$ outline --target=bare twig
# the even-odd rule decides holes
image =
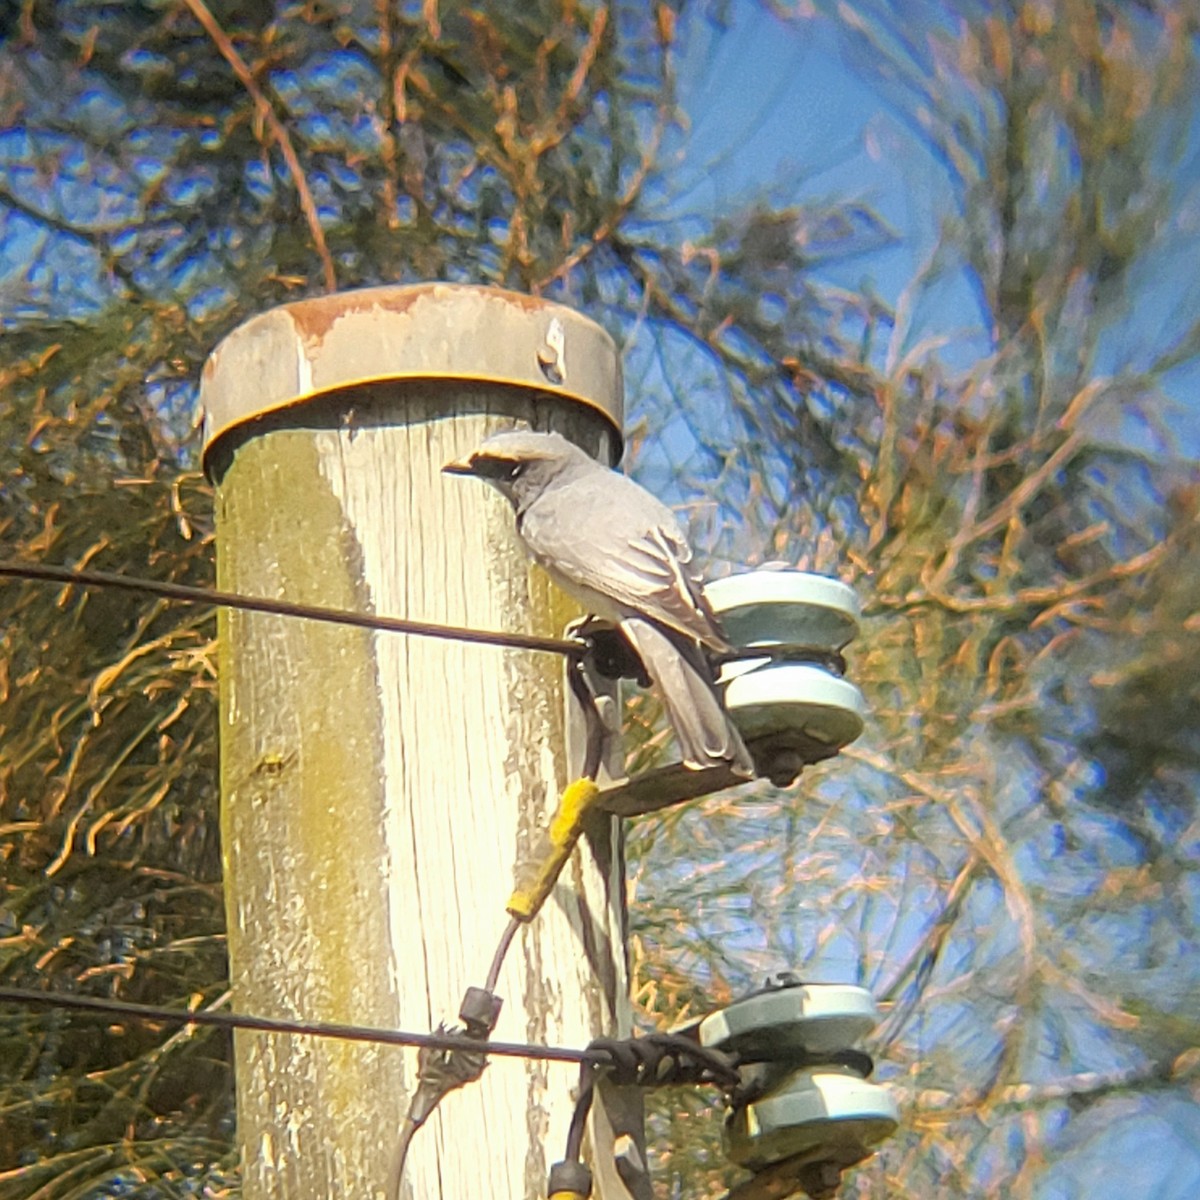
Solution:
[[[298,191],[301,207],[323,270],[325,289],[331,292],[337,289],[335,268],[326,241],[313,195],[289,134],[235,46],[203,0],[184,0],[188,8],[210,37],[254,102],[258,114],[278,146]]]

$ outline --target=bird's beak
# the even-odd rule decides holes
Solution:
[[[453,460],[445,464],[442,468],[443,473],[459,475],[473,475],[476,473],[474,467],[474,453],[464,458],[457,460]]]

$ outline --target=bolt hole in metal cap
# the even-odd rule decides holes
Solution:
[[[858,634],[861,609],[851,587],[833,578],[796,570],[764,568],[707,583],[706,594],[739,655],[724,665],[721,680],[725,687],[725,706],[745,738],[754,739],[793,732],[833,752],[856,739],[863,731],[867,709],[860,689],[823,666],[786,660],[798,652],[835,655]]]

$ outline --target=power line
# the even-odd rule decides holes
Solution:
[[[584,653],[587,647],[580,641],[509,632],[489,631],[324,607],[106,572],[0,560],[0,577],[48,583],[123,590],[183,603],[208,605],[397,633],[560,654],[575,657]]]
[[[364,1042],[439,1050],[462,1050],[470,1053],[581,1064],[605,1065],[611,1062],[611,1056],[603,1050],[578,1050],[573,1048],[484,1040],[454,1033],[419,1033],[329,1022],[309,1022],[203,1010],[190,1011],[96,997],[87,997],[41,990],[0,986],[0,1002],[4,1002],[95,1013],[138,1021],[208,1026],[226,1029],[245,1029],[269,1033],[306,1035]]]

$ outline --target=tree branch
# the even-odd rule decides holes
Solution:
[[[290,137],[247,65],[219,23],[202,0],[184,0],[188,8],[210,37],[254,102],[256,109],[278,146],[298,191],[301,207],[323,270],[325,289],[330,292],[338,290],[335,269],[320,222],[314,198]]]

